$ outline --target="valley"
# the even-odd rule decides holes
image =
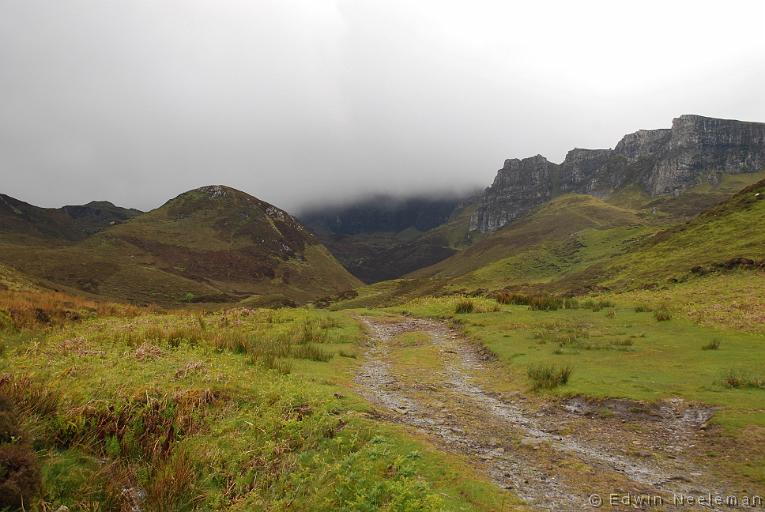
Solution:
[[[0,194],[0,508],[47,511],[339,510],[356,511],[470,511],[634,509],[634,503],[608,503],[609,495],[656,498],[659,510],[729,510],[728,504],[675,504],[676,497],[735,497],[742,500],[765,495],[765,191],[765,125],[682,115],[670,128],[629,133],[612,149],[572,150],[560,165],[540,157],[507,160],[487,190],[446,196],[368,197],[336,205],[315,205],[294,215],[245,192],[217,184],[189,190],[144,213],[102,201],[46,209]]]

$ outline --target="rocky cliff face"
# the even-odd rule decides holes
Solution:
[[[506,160],[503,168],[499,170],[491,187],[487,188],[480,201],[480,206],[471,218],[469,229],[483,232],[496,230],[525,213],[532,208],[551,199],[554,194],[554,184],[557,180],[558,166],[539,155],[521,160],[515,159]]]
[[[726,174],[758,171],[765,168],[765,123],[754,123],[710,118],[693,115],[684,115],[673,120],[672,129],[642,130],[624,136],[614,149],[572,149],[561,164],[551,163],[540,155],[522,160],[514,159],[506,160],[492,184],[484,193],[470,223],[470,229],[485,232],[494,231],[557,195],[568,193],[581,193],[607,197],[615,191],[628,185],[638,184],[648,195],[677,194],[686,188],[695,185],[708,171]]]
[[[653,195],[677,192],[695,183],[700,172],[709,170],[730,173],[752,172],[765,168],[765,123],[751,123],[686,115],[674,120],[669,140],[658,160],[654,170],[644,183],[648,192]]]

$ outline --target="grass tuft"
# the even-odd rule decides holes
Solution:
[[[723,383],[725,387],[737,389],[749,388],[750,389],[765,389],[765,378],[758,376],[752,374],[744,371],[731,369],[726,372],[723,377]]]
[[[474,312],[475,306],[473,302],[469,300],[464,300],[457,303],[455,307],[455,314],[468,314]]]
[[[332,359],[333,355],[332,353],[327,352],[316,346],[311,344],[302,344],[294,347],[290,353],[291,357],[299,359],[305,359],[320,362],[327,362]]]
[[[664,321],[668,321],[672,319],[672,315],[670,311],[664,307],[661,308],[654,311],[654,316],[656,320],[660,322]]]
[[[720,348],[721,342],[719,339],[715,338],[716,339],[713,339],[708,343],[702,346],[702,350],[717,350]]]
[[[596,301],[597,300],[588,299],[581,304],[584,309],[590,309],[594,312],[598,312],[605,308],[610,308],[614,307],[614,303],[608,300],[601,299]]]
[[[535,389],[550,389],[567,384],[573,370],[570,366],[559,367],[552,364],[539,364],[529,366],[527,370],[527,374],[529,378],[533,383]]]

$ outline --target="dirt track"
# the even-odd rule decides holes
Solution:
[[[708,409],[692,407],[680,400],[672,400],[652,406],[621,400],[594,403],[579,398],[551,403],[534,396],[489,392],[481,383],[497,374],[498,364],[491,361],[479,347],[442,322],[407,318],[394,320],[365,317],[363,321],[372,340],[356,379],[363,396],[385,409],[383,413],[391,420],[413,426],[430,437],[443,449],[467,455],[475,466],[488,474],[496,484],[511,490],[526,501],[533,510],[594,510],[589,497],[595,492],[607,502],[610,493],[665,497],[664,505],[653,510],[673,510],[673,493],[685,495],[722,495],[723,491],[707,469],[694,466],[685,450],[692,450],[711,413]],[[406,349],[395,345],[396,335],[408,331],[421,331],[428,334],[438,361],[420,369],[410,366],[403,368],[397,361],[397,352]],[[600,509],[618,510],[605,503]],[[677,509],[695,510],[687,505]],[[630,505],[620,509],[642,508]],[[701,506],[700,510],[717,510]],[[608,415],[595,414],[606,410]]]

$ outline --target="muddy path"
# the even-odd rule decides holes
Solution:
[[[652,406],[620,400],[595,403],[581,399],[554,401],[541,399],[539,395],[490,391],[491,378],[500,378],[502,369],[476,345],[443,322],[408,318],[398,319],[365,317],[361,319],[371,337],[366,358],[355,379],[361,394],[379,406],[387,419],[413,426],[445,450],[466,455],[476,468],[485,472],[499,486],[511,490],[535,510],[567,510],[651,508],[655,510],[695,510],[693,506],[674,507],[675,496],[728,495],[709,469],[692,462],[691,454],[712,412],[674,399]],[[396,343],[398,334],[414,331],[425,333],[428,340],[417,349],[422,365],[403,357],[409,349]],[[653,506],[625,505],[614,507],[608,503],[610,493],[634,496],[637,501],[651,496]],[[703,510],[731,510],[726,507],[702,506]],[[596,499],[594,493],[605,502],[598,508]]]

